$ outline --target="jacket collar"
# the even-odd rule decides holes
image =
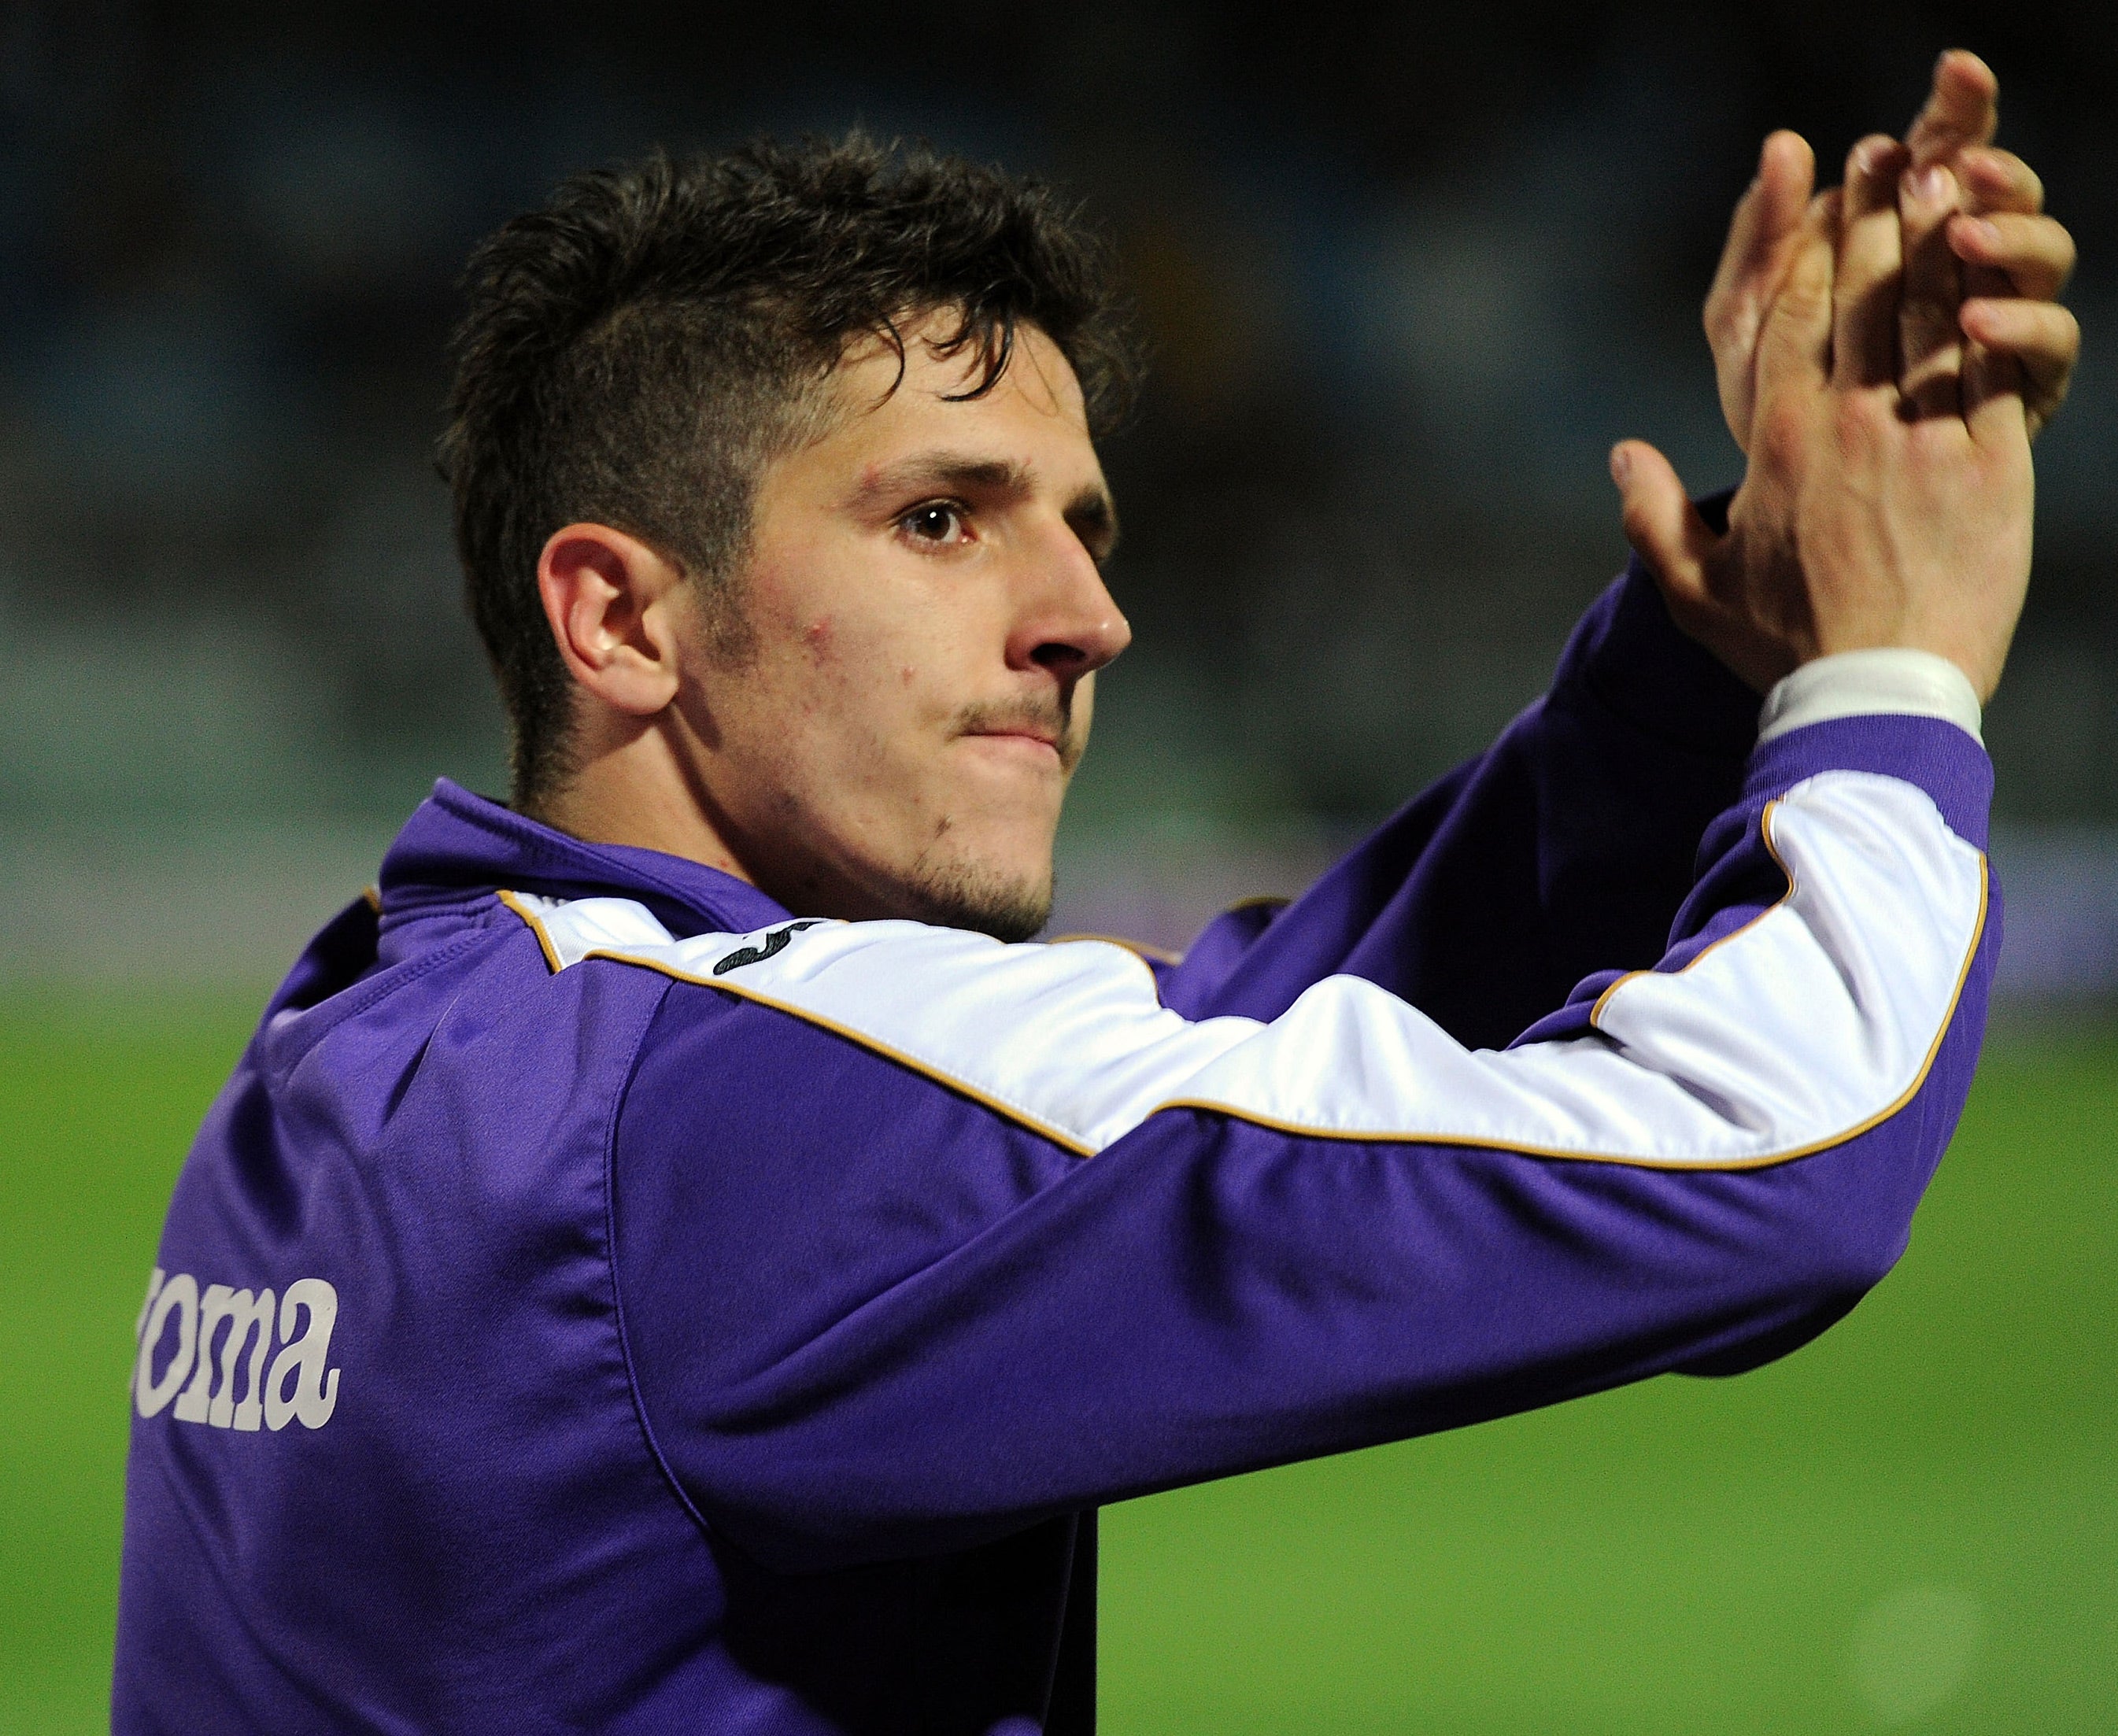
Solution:
[[[639,901],[679,938],[702,932],[746,933],[784,921],[792,914],[763,892],[734,876],[687,859],[644,848],[585,843],[536,822],[443,778],[401,829],[382,863],[379,886],[383,927],[503,888],[557,898],[620,897]]]

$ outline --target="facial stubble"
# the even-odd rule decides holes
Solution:
[[[1010,944],[1030,940],[1047,924],[1053,904],[1055,875],[1048,852],[1042,875],[1010,875],[980,861],[955,856],[940,848],[946,835],[946,821],[942,833],[932,840],[913,866],[908,889],[916,900],[922,921],[983,934]],[[1085,732],[1076,725],[1071,689],[1062,697],[974,704],[963,708],[954,720],[950,736],[1019,732],[1046,735],[1055,740],[1063,778],[1070,779],[1085,746]]]

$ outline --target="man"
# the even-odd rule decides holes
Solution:
[[[1894,1262],[1973,1068],[1997,928],[1982,851],[1990,772],[1975,734],[2028,581],[2030,421],[2064,390],[2072,329],[2040,313],[2066,261],[2026,169],[1984,147],[1992,90],[1977,63],[1949,62],[1910,146],[1864,141],[1843,193],[1812,200],[1799,141],[1771,144],[1709,312],[1747,479],[1702,517],[1649,447],[1615,456],[1639,566],[1583,621],[1547,699],[1284,911],[1232,913],[1173,966],[1103,944],[1024,944],[1048,910],[1051,839],[1101,667],[1128,639],[1099,571],[1117,529],[1089,434],[1127,375],[1096,254],[1041,193],[994,173],[849,144],[581,178],[477,259],[446,452],[471,597],[516,730],[511,808],[444,784],[278,992],[180,1179],[141,1325],[114,1711],[120,1729],[1084,1730],[1094,1720],[1094,1507],[1114,1498],[1475,1420],[1671,1369],[1730,1373],[1784,1352],[1841,1315]],[[2022,293],[1957,304],[1958,256]]]

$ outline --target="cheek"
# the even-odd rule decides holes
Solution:
[[[876,787],[923,779],[922,766],[944,744],[955,707],[928,658],[923,657],[898,624],[837,609],[794,616],[781,635],[770,681],[779,714],[756,720],[765,735],[760,746],[807,785],[823,777]]]
[[[897,583],[872,562],[831,565],[807,547],[751,569],[749,612],[758,653],[756,704],[742,731],[774,781],[807,792],[811,801],[867,801],[894,795],[925,810],[949,797],[935,783],[949,776],[946,748],[952,720],[962,705],[980,695],[981,685],[946,652],[964,637],[963,623],[936,618],[932,599],[919,586]],[[886,824],[879,813],[867,823]]]

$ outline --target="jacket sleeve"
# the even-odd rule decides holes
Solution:
[[[1526,710],[1489,750],[1415,799],[1285,909],[1246,906],[1211,924],[1163,981],[1167,1003],[1195,1018],[1228,1012],[1267,1020],[1285,1011],[1309,985],[1334,973],[1360,976],[1412,1002],[1468,1047],[1502,1046],[1595,968],[1653,963],[1690,884],[1699,839],[1713,817],[1735,800],[1757,732],[1759,697],[1673,626],[1653,582],[1635,561],[1582,618],[1563,653],[1550,691]]]
[[[1799,727],[1756,749],[1741,790],[1709,829],[1667,949],[1646,969],[1591,976],[1504,1050],[1470,1051],[1405,1000],[1363,976],[1327,976],[1274,1018],[1188,1018],[1160,1004],[1139,959],[1103,944],[1020,946],[904,923],[792,925],[767,935],[669,940],[637,907],[590,899],[540,916],[556,969],[654,969],[671,978],[617,1122],[613,1163],[617,1294],[643,1417],[672,1477],[705,1521],[775,1567],[815,1569],[968,1546],[1052,1515],[1174,1485],[1468,1423],[1683,1367],[1736,1367],[1789,1348],[1838,1317],[1889,1268],[1960,1110],[1976,1059],[1996,935],[1983,852],[1991,769],[1972,736],[1935,718],[1882,715]]]

